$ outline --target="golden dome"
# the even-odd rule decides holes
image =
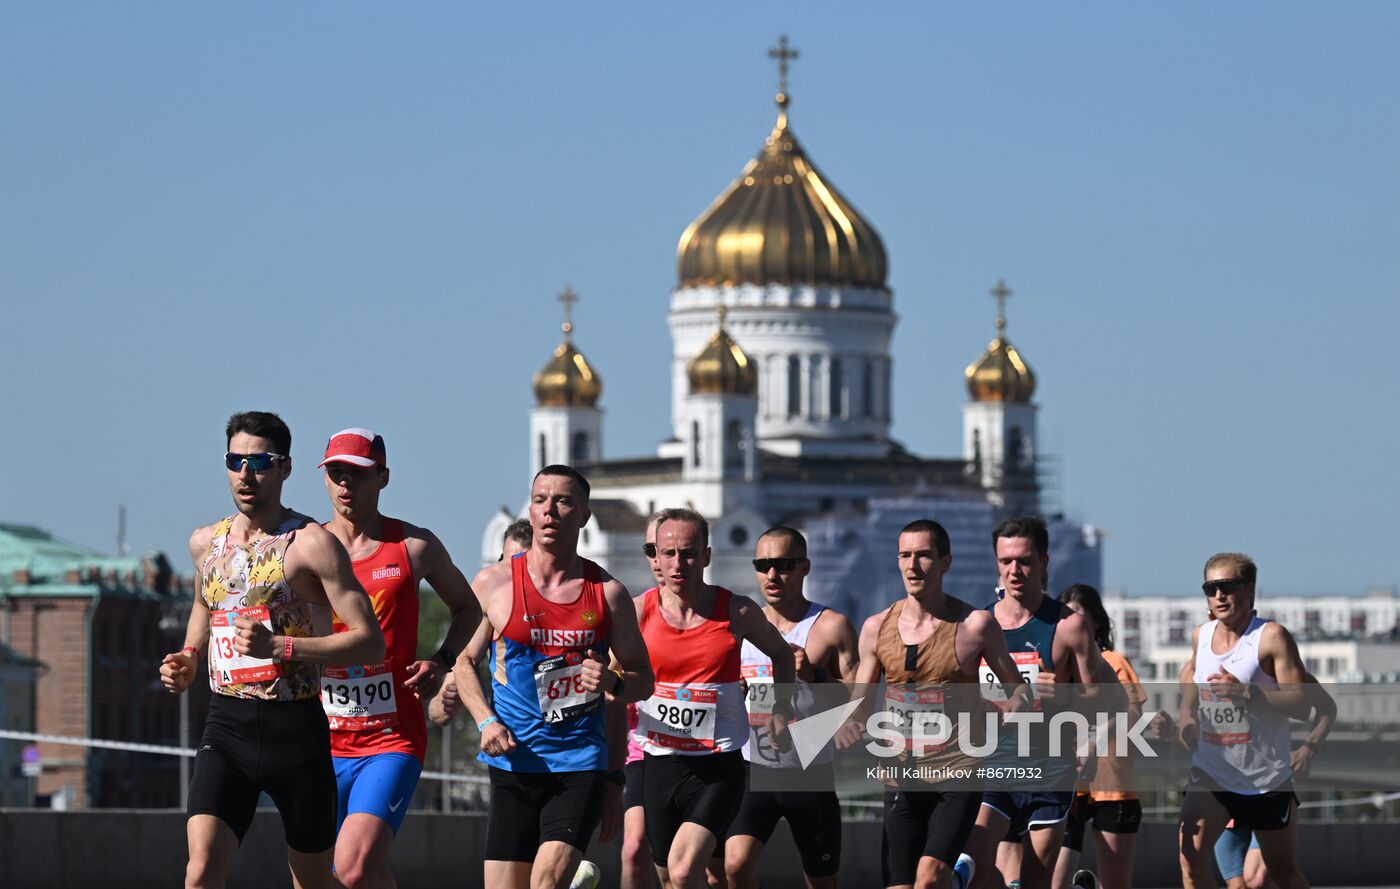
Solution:
[[[725,311],[722,306],[719,311],[719,326],[702,351],[688,363],[687,371],[691,394],[730,394],[751,395],[756,392],[757,380],[757,370],[753,362],[725,330],[723,322]]]
[[[572,323],[567,320],[572,304],[578,298],[569,287],[558,298],[565,305],[566,319],[561,327],[565,338],[554,351],[552,357],[534,376],[533,385],[538,405],[542,407],[594,407],[601,394],[602,380],[572,343]]]
[[[980,357],[966,368],[965,375],[969,394],[974,401],[1028,403],[1035,391],[1036,379],[1032,370],[1012,344],[1005,337],[1004,299],[1012,293],[1000,280],[991,292],[998,300],[997,335]]]
[[[682,287],[742,284],[822,284],[884,288],[888,258],[878,233],[822,176],[809,160],[788,125],[786,92],[779,92],[777,99],[780,110],[777,123],[758,156],[751,160],[740,175],[681,236],[678,248],[678,276]]]

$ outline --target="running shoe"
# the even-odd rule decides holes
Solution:
[[[597,866],[590,861],[584,860],[580,862],[568,889],[597,889],[600,881],[600,872]]]
[[[1095,874],[1091,871],[1087,869],[1079,869],[1073,876],[1071,883],[1072,886],[1078,889],[1099,889],[1099,882]]]
[[[955,875],[960,881],[956,889],[968,889],[971,885],[975,869],[975,861],[965,853],[961,853],[958,858],[953,869]]]

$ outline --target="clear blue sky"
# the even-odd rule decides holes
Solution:
[[[347,425],[370,425],[386,434],[394,474],[385,509],[436,529],[464,565],[474,565],[487,513],[524,498],[530,378],[559,339],[556,293],[568,282],[580,292],[577,341],[603,376],[608,455],[649,454],[669,429],[667,311],[677,237],[756,152],[773,121],[774,68],[765,51],[786,31],[802,54],[792,71],[793,127],[819,166],[885,237],[896,304],[894,434],[915,452],[943,457],[960,451],[961,371],[992,335],[991,284],[1003,276],[1013,289],[1009,334],[1040,376],[1042,444],[1058,458],[1058,506],[1107,530],[1106,582],[1136,593],[1192,592],[1209,552],[1239,548],[1258,556],[1264,593],[1355,593],[1400,581],[1394,553],[1400,377],[1393,359],[1400,230],[1399,5],[1353,4],[774,4],[10,4],[0,11],[0,277],[6,429],[0,447],[0,519],[33,523],[110,552],[120,503],[129,506],[129,543],[183,553],[189,528],[232,511],[220,460],[224,418],[238,408],[280,411],[296,435],[288,503],[324,518],[329,512],[315,465],[327,434]]]

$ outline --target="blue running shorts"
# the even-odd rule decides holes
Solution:
[[[388,823],[395,835],[404,820],[422,770],[422,765],[413,755],[392,752],[352,758],[333,757],[338,793],[337,833],[350,813],[366,813],[375,816]]]

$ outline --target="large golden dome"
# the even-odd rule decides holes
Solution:
[[[568,287],[559,298],[566,306],[566,319],[561,327],[565,338],[555,349],[551,358],[534,376],[533,386],[540,407],[594,407],[601,396],[602,381],[572,342],[572,324],[568,317],[569,308],[577,298]]]
[[[1036,381],[1034,373],[1017,350],[1005,337],[1006,322],[1004,312],[1004,299],[1012,293],[1001,280],[991,292],[998,300],[997,335],[978,359],[966,368],[965,375],[969,394],[974,401],[1028,403],[1035,391]]]
[[[733,394],[752,395],[757,391],[757,370],[753,362],[727,332],[723,324],[725,312],[724,307],[719,308],[719,326],[702,351],[688,363],[687,371],[691,394]]]
[[[708,286],[741,284],[836,285],[884,288],[887,274],[887,254],[878,233],[819,172],[809,160],[788,125],[786,93],[778,93],[779,114],[776,125],[757,157],[750,161],[741,174],[681,236],[678,249],[678,275],[681,286]]]

